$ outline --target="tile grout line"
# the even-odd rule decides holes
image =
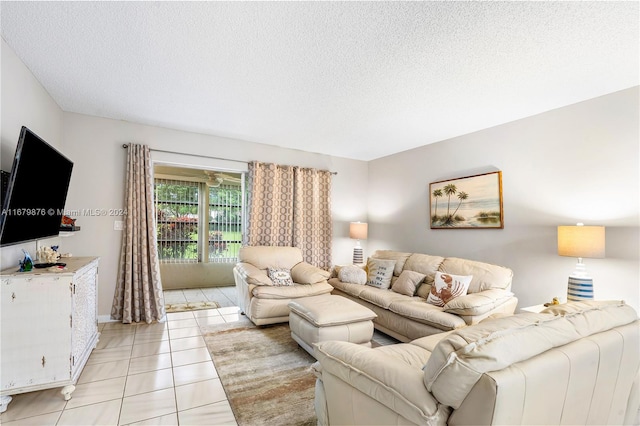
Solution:
[[[129,374],[133,352],[133,347],[134,347],[138,330],[136,327],[133,334],[133,341],[131,345],[131,349],[127,365],[127,373],[126,373],[124,386],[122,392],[122,397],[120,403],[120,411],[119,409],[117,424],[120,425],[120,421],[122,416],[122,412],[124,404],[124,400],[126,391],[127,383],[129,378]]]
[[[173,361],[173,349],[172,345],[171,330],[168,331],[169,339],[169,346],[171,361],[171,371],[173,383],[173,397],[174,399],[176,420],[178,425],[180,424],[180,419],[178,403],[177,390],[175,374],[175,367]],[[169,319],[167,315],[167,328],[169,329]],[[194,318],[193,312],[190,312]]]

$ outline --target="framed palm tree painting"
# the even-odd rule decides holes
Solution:
[[[430,229],[484,229],[491,228],[500,229],[504,228],[504,219],[502,201],[502,171],[488,173],[430,183],[429,187],[430,199]]]

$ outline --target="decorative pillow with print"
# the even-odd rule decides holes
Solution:
[[[289,269],[284,269],[268,268],[268,275],[270,279],[271,279],[275,286],[290,286],[294,285],[291,274]]]
[[[394,271],[396,260],[388,260],[369,258],[367,261],[367,280],[366,284],[381,289],[389,289]]]
[[[436,306],[443,307],[448,302],[453,299],[460,296],[466,295],[473,276],[465,276],[441,273],[436,271],[434,284],[432,286],[426,302]]]

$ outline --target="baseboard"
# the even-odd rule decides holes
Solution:
[[[98,319],[97,317],[98,323],[99,323],[120,322],[117,320],[111,319],[110,315],[98,315]]]

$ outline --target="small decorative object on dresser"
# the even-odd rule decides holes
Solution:
[[[19,272],[28,272],[32,270],[33,268],[33,261],[30,255],[26,250],[22,249],[24,256],[23,260],[19,262],[20,267]]]
[[[60,259],[60,254],[57,250],[59,246],[51,246],[53,247],[45,246],[41,246],[37,251],[37,261],[44,263],[55,263]]]
[[[539,313],[549,307],[552,307],[560,305],[560,301],[558,297],[554,297],[551,302],[547,302],[542,304],[523,307],[518,309],[518,312],[528,312]]]
[[[15,267],[1,272],[0,314],[0,372],[0,412],[6,411],[12,395],[50,388],[63,387],[62,392],[65,400],[69,400],[84,366],[98,341],[97,314],[98,258],[90,257],[66,258],[66,269],[37,269],[30,272],[17,272]]]
[[[558,297],[554,297],[551,302],[548,302],[543,305],[546,307],[552,306],[560,304],[559,298]]]

